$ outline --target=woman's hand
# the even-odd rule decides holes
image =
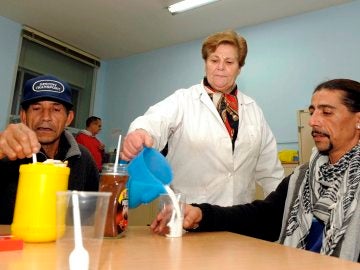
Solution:
[[[121,159],[126,161],[130,161],[132,159],[142,150],[144,146],[148,147],[152,147],[153,145],[153,139],[149,133],[145,130],[143,129],[138,129],[134,131],[129,133],[125,138],[123,143],[123,147],[121,153]]]

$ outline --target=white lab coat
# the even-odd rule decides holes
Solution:
[[[154,147],[160,150],[168,143],[168,151],[167,158],[173,170],[174,178],[171,185],[174,191],[185,193],[187,203],[209,203],[224,206],[252,202],[255,198],[255,181],[259,183],[267,194],[274,190],[284,176],[284,172],[277,155],[277,147],[275,139],[265,119],[261,109],[254,100],[238,91],[239,113],[239,123],[238,134],[235,144],[234,154],[232,150],[232,142],[227,130],[217,110],[202,84],[198,84],[186,89],[181,89],[158,103],[150,107],[144,115],[137,118],[130,125],[129,132],[141,128],[146,130],[154,137]]]

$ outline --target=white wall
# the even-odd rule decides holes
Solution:
[[[307,108],[309,104],[312,91],[316,85],[325,80],[334,78],[345,77],[360,81],[360,15],[360,0],[350,3],[283,19],[247,28],[235,29],[247,39],[249,47],[249,53],[244,67],[238,79],[238,84],[241,90],[255,99],[263,109],[266,117],[277,139],[279,148],[297,148],[297,139],[296,110]],[[157,50],[123,59],[107,61],[107,70],[104,80],[104,91],[105,95],[103,113],[104,127],[102,135],[110,148],[116,145],[115,141],[110,139],[112,131],[120,128],[125,135],[130,122],[137,116],[143,114],[149,106],[169,95],[179,88],[186,87],[201,81],[204,68],[200,53],[202,40]]]

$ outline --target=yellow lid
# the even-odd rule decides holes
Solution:
[[[20,173],[24,172],[29,173],[37,173],[42,172],[40,173],[55,174],[64,174],[69,175],[70,173],[70,169],[69,167],[59,166],[58,164],[46,163],[41,163],[37,162],[37,163],[24,164],[20,166]]]

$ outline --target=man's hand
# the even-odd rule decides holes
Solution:
[[[200,208],[190,205],[186,205],[184,215],[183,229],[194,229],[198,227],[200,222],[201,221],[203,216]]]
[[[129,161],[135,157],[143,148],[144,146],[148,147],[152,147],[153,145],[153,139],[150,134],[146,131],[142,129],[137,129],[126,136],[123,143],[123,148],[121,154],[121,159],[124,160]]]
[[[200,208],[199,207],[195,207],[191,205],[186,204],[185,207],[183,226],[184,229],[194,229],[198,227],[200,222],[202,219],[202,212]],[[157,216],[150,226],[151,230],[155,233],[162,235],[164,235],[168,233],[169,232],[169,228],[167,226],[168,217],[166,212],[161,211]]]
[[[4,131],[0,133],[0,159],[6,157],[7,157],[11,160],[20,159],[27,157],[31,157],[33,153],[38,153],[41,147],[35,132],[25,125],[21,123],[17,124],[10,124]]]

